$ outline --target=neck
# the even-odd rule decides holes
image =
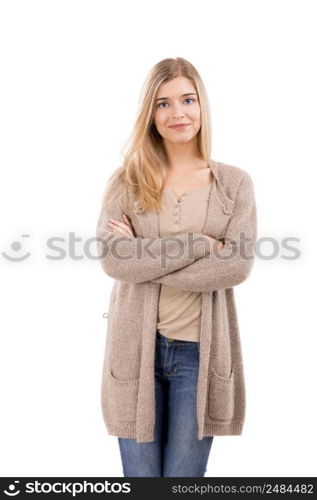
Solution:
[[[206,168],[206,163],[198,150],[196,141],[191,141],[184,144],[178,144],[167,142],[164,143],[166,153],[168,161],[168,167],[169,172],[177,174],[178,173],[185,173],[198,168]]]

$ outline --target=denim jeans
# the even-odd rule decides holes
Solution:
[[[156,335],[155,364],[155,387],[156,409],[155,440],[151,442],[137,443],[136,439],[122,438],[118,437],[119,447],[123,469],[124,477],[204,477],[207,467],[208,458],[214,436],[207,436],[198,441],[197,435],[198,429],[196,411],[197,384],[199,363],[199,342],[170,339],[164,336],[157,330]]]

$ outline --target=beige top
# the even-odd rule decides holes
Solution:
[[[162,284],[160,292],[157,322],[157,328],[161,334],[171,339],[174,339],[198,342],[200,337],[201,315],[201,306],[202,296],[201,292],[190,291]],[[159,225],[160,237],[173,236],[188,232],[202,233],[205,224],[210,194],[211,184],[210,185],[183,193],[178,200],[174,190],[168,187],[163,191],[162,200],[162,205],[163,209],[159,216]]]

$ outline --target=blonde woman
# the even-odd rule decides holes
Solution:
[[[242,354],[233,287],[247,279],[253,266],[257,227],[255,199],[251,177],[244,169],[211,159],[211,129],[208,99],[203,82],[194,66],[183,58],[161,60],[149,72],[142,91],[138,113],[130,144],[121,164],[113,173],[108,183],[97,225],[97,239],[101,265],[106,274],[115,279],[110,299],[101,388],[101,398],[103,417],[109,434],[118,437],[124,477],[204,477],[214,436],[241,435],[245,416],[245,388]]]

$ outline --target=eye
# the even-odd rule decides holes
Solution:
[[[186,101],[190,101],[195,102],[195,99],[193,98],[187,98],[183,101],[185,102]],[[161,105],[165,104],[169,104],[165,101],[160,103],[156,106],[159,108],[161,107]],[[163,107],[162,109],[164,109]]]

